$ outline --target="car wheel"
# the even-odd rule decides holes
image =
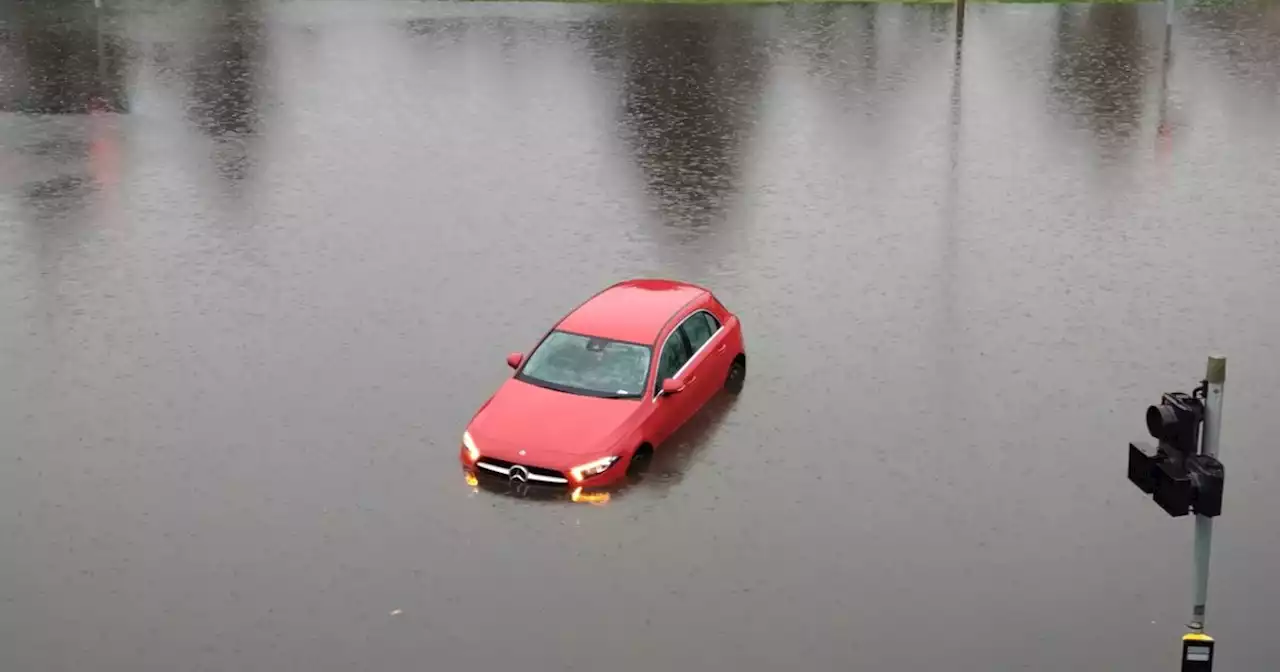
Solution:
[[[634,452],[627,468],[627,475],[634,477],[639,475],[646,471],[653,457],[653,449],[647,444],[643,444]]]
[[[745,359],[739,356],[732,364],[726,378],[725,385],[725,389],[733,394],[739,393],[745,384],[746,366]]]

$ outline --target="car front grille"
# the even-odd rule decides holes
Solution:
[[[542,484],[557,485],[566,485],[569,481],[562,472],[551,469],[526,465],[521,465],[508,461],[483,456],[475,463],[478,468],[504,476],[509,476],[512,468],[518,466],[522,468],[528,472],[529,481]]]

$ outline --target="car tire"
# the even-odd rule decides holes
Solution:
[[[745,358],[739,356],[731,365],[724,384],[725,389],[732,394],[738,394],[742,389],[745,383],[746,367]]]
[[[633,477],[641,475],[648,467],[652,460],[653,454],[653,449],[647,444],[643,444],[633,453],[627,467],[627,475]]]

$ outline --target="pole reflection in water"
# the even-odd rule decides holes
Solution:
[[[1166,20],[1164,28],[1164,40],[1161,67],[1160,94],[1159,98],[1158,121],[1156,132],[1156,150],[1159,157],[1167,157],[1172,149],[1169,113],[1169,76],[1171,68],[1172,54],[1172,0],[1169,0],[1169,10],[1166,14]]]

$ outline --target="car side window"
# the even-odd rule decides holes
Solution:
[[[715,318],[707,312],[701,311],[694,314],[682,324],[681,328],[685,333],[693,353],[710,339],[719,326]]]
[[[677,329],[671,333],[663,347],[657,375],[654,388],[655,394],[661,390],[662,382],[666,379],[672,377],[691,358],[691,351],[681,330]]]

